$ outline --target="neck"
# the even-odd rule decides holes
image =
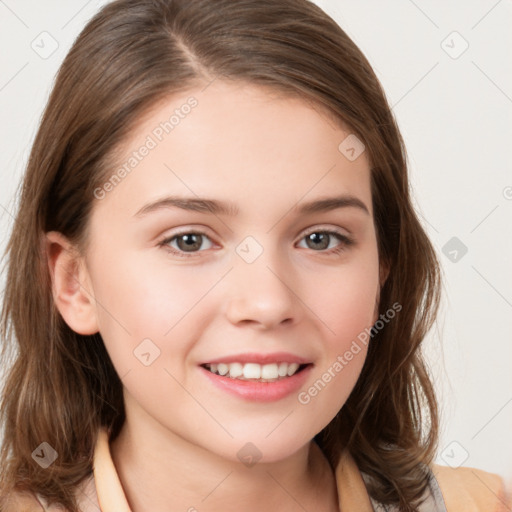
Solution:
[[[228,460],[190,443],[156,423],[148,435],[148,426],[132,421],[128,415],[120,434],[111,442],[110,451],[125,494],[133,512],[141,512],[149,510],[153,512],[203,512],[223,510],[243,510],[249,512],[265,510],[296,511],[311,510],[338,511],[337,490],[333,472],[320,449],[314,442],[310,442],[286,459],[271,463],[259,463],[250,467]]]

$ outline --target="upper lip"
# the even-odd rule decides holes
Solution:
[[[285,362],[290,363],[307,364],[311,362],[310,360],[287,352],[278,352],[269,354],[255,353],[245,353],[223,356],[203,362],[201,365],[210,364],[215,364],[224,363],[228,364],[237,362],[242,364],[251,363],[256,363],[261,365],[268,364]]]

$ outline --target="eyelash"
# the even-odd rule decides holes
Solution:
[[[336,237],[341,243],[337,246],[329,250],[325,250],[313,251],[332,256],[340,254],[353,245],[354,245],[355,241],[346,235],[334,230],[327,230],[315,229],[304,234],[300,241],[312,234],[327,234]],[[198,253],[203,252],[204,251],[193,251],[188,253],[184,251],[178,250],[171,247],[168,244],[181,236],[188,235],[200,235],[209,239],[208,235],[201,231],[183,231],[183,232],[175,234],[171,237],[167,237],[158,243],[158,247],[163,247],[171,254],[180,257],[186,258],[193,257]]]

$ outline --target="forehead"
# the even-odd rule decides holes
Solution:
[[[238,203],[242,216],[246,209],[267,209],[275,205],[281,208],[321,196],[345,193],[358,196],[371,208],[368,162],[364,151],[355,158],[347,158],[346,145],[354,136],[347,127],[327,114],[325,109],[307,100],[245,83],[229,83],[217,79],[209,87],[193,89],[169,97],[153,106],[133,128],[130,135],[116,153],[116,160],[105,182],[118,173],[122,179],[115,179],[100,207],[116,206],[127,214],[134,214],[145,201],[154,200],[166,194],[211,197]]]

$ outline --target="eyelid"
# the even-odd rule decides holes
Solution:
[[[175,230],[172,234],[166,236],[165,238],[167,239],[186,234],[199,234],[207,236],[210,238],[212,237],[207,233],[208,229],[204,227],[197,227],[197,228],[192,225],[191,226],[187,226],[183,228],[176,228],[176,232]]]
[[[341,228],[330,225],[325,225],[319,224],[321,225],[315,225],[309,228],[306,228],[302,233],[300,239],[310,234],[318,232],[322,232],[335,233],[339,235],[347,238],[351,238],[350,234]]]

